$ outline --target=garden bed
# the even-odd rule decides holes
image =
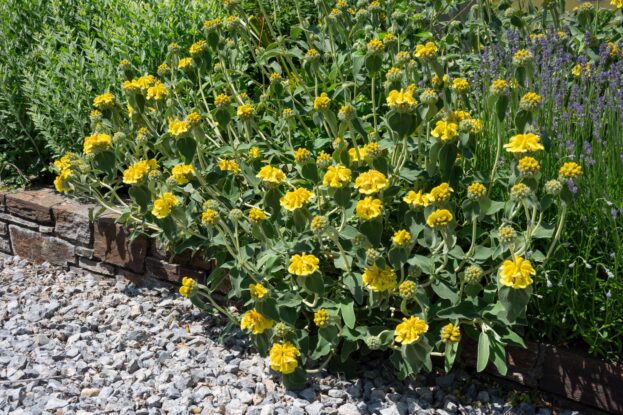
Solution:
[[[82,204],[54,193],[51,189],[39,189],[12,193],[0,191],[0,252],[25,258],[37,263],[46,262],[71,269],[80,269],[97,274],[109,276],[122,275],[135,282],[146,282],[150,279],[177,282],[184,276],[190,276],[202,281],[211,268],[210,264],[191,254],[178,255],[173,258],[154,241],[144,236],[139,236],[130,242],[128,233],[119,225],[115,223],[115,215],[104,214],[92,222],[89,218],[96,206],[89,204]]]
[[[204,280],[212,265],[200,258],[189,255],[178,255],[172,259],[160,248],[156,242],[145,237],[139,237],[130,242],[128,233],[115,222],[115,216],[103,215],[92,223],[89,218],[94,205],[80,203],[58,195],[47,188],[13,193],[0,192],[0,252],[11,255],[16,255],[38,263],[47,262],[51,264],[108,276],[121,275],[137,283],[147,284],[151,280],[178,282],[184,276],[190,275],[200,280]],[[623,414],[623,396],[619,393],[623,388],[623,368],[621,364],[612,364],[587,357],[580,353],[545,344],[528,343],[528,350],[509,346],[507,358],[510,371],[504,378],[525,386],[560,395],[580,403],[613,413]],[[476,343],[464,342],[464,360],[475,365]],[[486,369],[490,373],[497,374],[491,365]]]

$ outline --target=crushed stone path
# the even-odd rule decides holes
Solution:
[[[398,381],[392,374],[392,369],[381,362],[367,363],[358,379],[348,381],[335,375],[325,374],[316,376],[304,391],[287,392],[270,373],[268,361],[251,350],[245,334],[237,332],[223,337],[224,320],[200,312],[168,286],[141,288],[126,280],[77,273],[44,265],[33,265],[16,256],[0,259],[0,414],[152,414],[345,415],[368,414],[393,415],[418,414],[496,414],[551,415],[552,409],[539,404],[534,397],[484,382],[466,372],[457,371],[445,376],[422,376],[408,382]],[[561,414],[571,415],[580,413],[567,410]]]

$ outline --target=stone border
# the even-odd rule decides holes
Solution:
[[[178,255],[169,263],[167,254],[156,242],[144,236],[139,236],[130,243],[128,232],[121,226],[115,223],[116,215],[104,214],[92,223],[89,218],[90,214],[97,206],[90,204],[82,204],[60,195],[49,189],[39,189],[12,193],[0,190],[0,253],[19,256],[37,263],[47,262],[54,265],[76,270],[82,270],[106,276],[121,275],[137,283],[146,283],[150,279],[173,282],[178,282],[182,276],[191,276],[199,280],[204,280],[212,268],[210,263],[188,253]]]
[[[107,276],[121,275],[138,284],[143,284],[153,280],[177,282],[185,275],[204,280],[213,268],[212,264],[187,252],[176,256],[172,262],[166,261],[167,255],[154,240],[141,235],[130,242],[126,230],[115,222],[116,216],[106,214],[91,223],[88,215],[96,206],[88,204],[82,204],[62,196],[49,189],[40,189],[12,193],[0,191],[0,254],[18,255],[36,263],[46,262],[71,269],[82,270]],[[542,344],[529,343],[527,349],[508,347],[509,372],[504,378],[528,387],[563,396],[568,399],[612,413],[623,414],[623,364],[611,364],[573,352]],[[463,356],[467,364],[475,365],[477,343],[464,339]],[[490,365],[487,369],[488,373],[498,376],[496,369]]]
[[[565,397],[570,400],[613,414],[623,414],[623,362],[618,364],[610,363],[590,357],[578,351],[573,351],[546,344],[527,342],[527,349],[512,346],[507,348],[508,373],[504,376],[500,375],[491,363],[485,369],[488,374],[534,389]],[[469,366],[476,367],[477,343],[473,340],[465,338],[462,344],[462,357]]]

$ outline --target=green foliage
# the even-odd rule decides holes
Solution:
[[[558,244],[568,208],[560,189],[546,190],[539,184],[547,178],[581,182],[580,165],[570,164],[566,174],[521,173],[516,166],[527,154],[540,159],[545,149],[535,131],[533,111],[520,102],[528,87],[510,88],[505,97],[485,97],[492,109],[504,107],[523,119],[488,117],[470,97],[470,84],[452,69],[457,59],[439,38],[433,42],[425,28],[400,1],[353,15],[344,5],[327,10],[323,1],[315,20],[292,28],[291,36],[280,37],[272,24],[266,33],[253,20],[270,21],[273,10],[260,7],[260,17],[250,15],[234,1],[228,5],[231,18],[208,20],[202,38],[167,52],[167,70],[158,70],[158,77],[124,72],[123,94],[100,93],[93,101],[99,115],[80,155],[67,155],[57,161],[57,190],[89,195],[120,216],[119,221],[160,239],[173,253],[188,249],[219,258],[219,268],[231,281],[230,297],[246,306],[242,317],[222,308],[212,299],[213,281],[204,286],[186,278],[180,292],[200,308],[216,308],[249,332],[259,352],[270,355],[272,369],[282,373],[287,388],[304,383],[303,368],[347,365],[375,350],[384,350],[401,378],[432,368],[431,354],[442,354],[449,370],[457,357],[462,333],[479,340],[478,368],[482,370],[490,361],[502,374],[506,371],[505,346],[524,344],[513,328],[526,324],[525,312],[532,293],[532,283]],[[493,132],[495,161],[482,170],[477,155],[485,131]]]
[[[40,180],[45,178],[51,160],[66,152],[79,149],[90,128],[88,117],[94,94],[117,83],[117,66],[120,60],[128,59],[138,72],[153,71],[164,60],[167,44],[173,42],[188,43],[198,35],[196,28],[213,9],[212,2],[177,1],[174,8],[169,1],[161,0],[152,2],[108,0],[35,0],[31,1],[6,0],[0,6],[0,73],[0,181],[11,184],[24,184],[34,178]]]

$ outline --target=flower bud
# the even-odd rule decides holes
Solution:
[[[479,282],[482,276],[483,272],[482,268],[480,266],[476,265],[471,265],[465,269],[464,276],[464,281],[468,284],[474,284]]]
[[[555,196],[559,195],[562,190],[562,183],[558,180],[554,179],[546,182],[544,187],[545,191],[548,195]]]

